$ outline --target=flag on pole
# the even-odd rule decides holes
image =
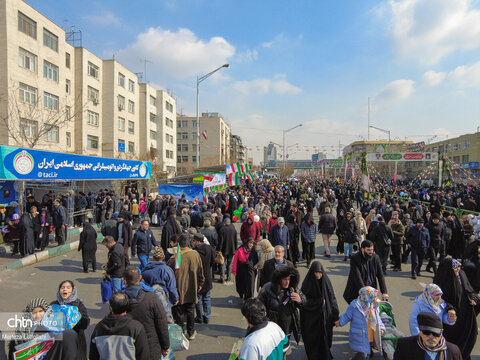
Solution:
[[[398,161],[396,161],[395,164],[395,168],[393,178],[394,183],[398,182],[397,181],[397,175]]]
[[[251,170],[249,165],[247,164],[233,163],[235,164],[230,164],[226,165],[226,174],[228,175],[231,173],[240,173],[245,174],[249,172]]]
[[[177,244],[177,250],[175,256],[175,269],[179,269],[181,265],[181,252],[179,244]]]
[[[205,129],[203,133],[202,131],[202,135],[206,141],[207,139],[207,132]]]
[[[228,180],[228,185],[230,186],[241,185],[242,183],[243,177],[242,179],[242,174],[241,174],[237,172],[235,173],[231,173],[227,176]]]

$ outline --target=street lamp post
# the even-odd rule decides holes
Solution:
[[[301,126],[303,126],[303,124],[299,124],[289,129],[283,130],[283,170],[285,175],[286,161],[286,157],[285,137],[286,133],[287,133]]]
[[[196,87],[196,123],[197,129],[196,134],[197,132],[196,141],[196,168],[200,167],[199,166],[199,159],[200,153],[199,149],[200,137],[199,114],[199,84],[203,81],[205,80],[216,72],[223,68],[228,68],[230,64],[224,64],[216,69],[202,76],[197,76]]]

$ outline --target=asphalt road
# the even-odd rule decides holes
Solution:
[[[49,301],[55,300],[57,287],[62,280],[71,279],[78,288],[78,293],[88,309],[92,321],[87,333],[88,337],[96,323],[108,313],[108,306],[101,304],[100,291],[101,272],[83,274],[80,253],[76,251],[68,253],[19,270],[7,270],[0,273],[3,283],[0,287],[0,308],[2,312],[22,311],[27,302],[36,297],[42,297]],[[195,325],[199,335],[191,343],[190,350],[176,353],[177,360],[216,360],[227,359],[233,345],[245,332],[246,324],[239,310],[241,303],[236,293],[234,284],[215,284],[212,293],[212,316],[209,325]],[[404,271],[399,273],[388,272],[387,285],[398,328],[408,334],[408,317],[413,299],[422,291],[425,284],[431,282],[432,277],[422,276],[414,280],[410,279],[409,274],[410,265],[404,265]],[[320,246],[321,239],[320,234],[317,238],[317,257],[325,267],[333,284],[341,312],[345,311],[347,305],[342,296],[348,275],[349,263],[343,261],[343,256],[334,255],[329,259],[322,257],[324,245]],[[333,356],[337,359],[349,359],[352,354],[348,345],[348,325],[334,330]],[[294,346],[288,359],[306,359],[302,344]],[[107,253],[103,246],[99,245],[97,256],[98,267],[106,261]],[[480,346],[477,342],[472,359],[480,360]],[[298,268],[303,279],[307,271],[305,263],[301,262]],[[160,230],[154,229],[155,237],[160,238]],[[337,243],[333,240],[332,251]],[[132,264],[137,264],[138,260],[134,259]],[[376,358],[382,358],[377,353]]]

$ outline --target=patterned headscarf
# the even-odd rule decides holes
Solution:
[[[455,269],[461,267],[462,263],[461,265],[461,261],[455,259],[451,259],[452,263],[452,268]]]
[[[441,298],[438,302],[435,301],[433,297],[439,295],[443,295],[443,292],[439,286],[435,284],[428,284],[425,289],[422,295],[421,294],[422,299],[426,302],[432,307],[436,314],[438,314],[441,310],[438,306],[444,302]]]
[[[357,299],[357,303],[360,307],[364,315],[368,325],[373,331],[376,331],[377,324],[377,320],[376,311],[378,306],[378,302],[376,301],[378,290],[370,286],[366,286],[359,290],[359,296]]]

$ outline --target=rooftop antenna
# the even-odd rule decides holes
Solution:
[[[147,63],[149,63],[153,64],[153,62],[149,61],[146,57],[140,60],[140,61],[144,63],[144,74],[146,84],[148,82],[147,79]]]

